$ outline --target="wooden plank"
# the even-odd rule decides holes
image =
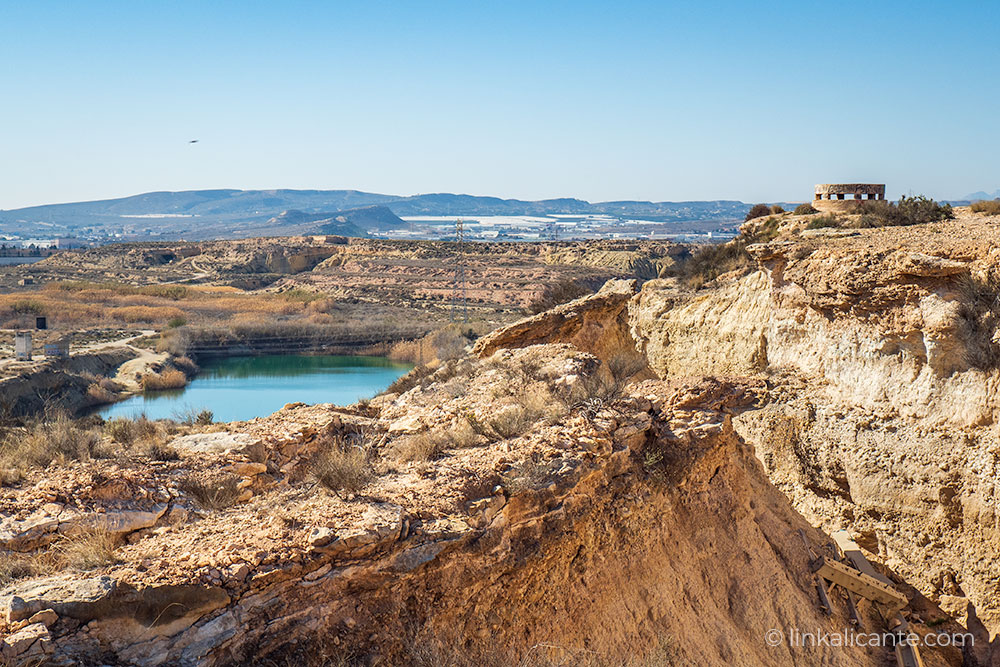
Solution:
[[[891,581],[876,570],[863,554],[860,547],[846,530],[839,530],[832,534],[832,536],[847,560],[859,571],[878,580],[884,584],[889,586],[893,585]]]
[[[814,573],[829,581],[870,600],[886,605],[894,612],[905,606],[908,602],[907,598],[891,586],[885,584],[877,579],[830,558],[822,556],[811,563]]]

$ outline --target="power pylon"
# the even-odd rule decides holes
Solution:
[[[453,299],[451,317],[451,321],[455,321],[460,300],[462,309],[464,323],[468,323],[467,290],[464,222],[461,218],[455,221],[455,231],[457,255],[453,288]]]

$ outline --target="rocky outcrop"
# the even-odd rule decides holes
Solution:
[[[926,227],[855,230],[851,236],[770,243],[749,248],[759,270],[739,279],[717,281],[711,288],[687,293],[666,280],[648,283],[632,305],[632,331],[653,367],[663,377],[698,373],[765,377],[770,385],[768,406],[735,419],[736,429],[754,446],[772,480],[809,520],[829,531],[847,527],[867,549],[962,619],[1000,629],[1000,590],[996,581],[997,501],[995,450],[1000,379],[996,366],[997,247],[995,226],[963,220]]]
[[[5,654],[20,658],[41,655],[53,663],[233,665],[255,660],[306,664],[317,656],[363,664],[537,664],[635,659],[686,664],[789,664],[882,665],[882,649],[824,647],[805,655],[793,646],[769,647],[763,634],[775,627],[842,629],[845,610],[839,597],[833,617],[820,612],[809,566],[809,549],[828,550],[829,538],[810,526],[768,481],[760,463],[733,427],[733,418],[760,403],[767,390],[763,381],[696,379],[634,383],[620,398],[574,402],[601,366],[596,357],[563,343],[500,350],[486,358],[466,357],[446,362],[430,378],[401,395],[387,395],[363,408],[291,405],[271,417],[231,425],[232,438],[199,433],[176,443],[179,459],[155,464],[140,459],[86,462],[27,478],[20,490],[5,491],[4,511],[29,524],[39,497],[50,498],[57,522],[72,506],[86,517],[100,508],[137,511],[163,500],[168,506],[150,528],[133,527],[115,562],[89,572],[66,572],[15,581],[0,592]],[[317,486],[311,472],[318,453],[338,442],[375,452],[374,480],[358,491],[340,494]],[[242,494],[228,506],[204,507],[192,492],[232,474]],[[915,628],[947,620],[899,580],[897,586],[911,592]],[[958,664],[961,655],[954,650],[925,653],[927,664]],[[448,433],[437,453],[399,456]],[[865,624],[882,627],[874,609],[861,603]],[[409,429],[392,429],[403,417],[415,417]]]
[[[482,357],[490,356],[499,349],[519,348],[542,343],[569,343],[578,349],[608,360],[620,355],[638,357],[636,345],[629,332],[627,305],[637,290],[636,280],[610,280],[595,294],[582,297],[499,329],[479,339],[474,346],[474,353]]]
[[[93,397],[88,395],[88,388],[95,382],[95,378],[114,375],[118,367],[129,360],[139,356],[139,352],[127,346],[122,346],[99,352],[77,355],[65,360],[49,360],[32,370],[18,375],[0,378],[0,413],[8,416],[19,417],[34,415],[47,410],[63,410],[73,414],[82,408],[99,402]]]

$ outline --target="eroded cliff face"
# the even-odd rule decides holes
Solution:
[[[116,563],[91,572],[66,572],[16,581],[1,593],[6,657],[66,664],[363,664],[484,665],[708,664],[883,665],[886,650],[860,647],[770,648],[763,637],[772,628],[844,629],[846,610],[838,597],[833,617],[819,611],[807,549],[823,552],[830,540],[801,517],[767,479],[757,458],[733,428],[733,417],[758,404],[767,387],[760,381],[698,379],[641,382],[630,386],[624,396],[572,403],[596,376],[600,360],[567,344],[544,344],[453,360],[404,394],[384,396],[366,408],[292,405],[271,417],[227,426],[228,432],[186,436],[173,442],[179,458],[154,464],[138,459],[81,463],[29,477],[21,487],[4,489],[3,547],[27,554],[87,523],[128,537]],[[317,450],[359,437],[379,451],[378,478],[356,493],[336,494],[317,486],[310,474]],[[445,447],[429,460],[409,461],[391,454],[423,434],[458,428],[460,422],[493,424],[483,435]],[[197,506],[188,480],[221,472],[241,478],[237,503],[217,510]],[[519,409],[518,396],[546,393],[533,427],[499,438],[499,411]],[[926,624],[945,621],[944,615],[899,581]],[[927,665],[961,664],[955,649],[924,652]],[[882,628],[873,608],[861,603],[866,627]]]
[[[663,377],[695,373],[743,375],[768,381],[767,406],[734,419],[736,430],[754,447],[769,476],[811,522],[828,530],[848,528],[865,548],[973,628],[1000,630],[997,422],[998,395],[997,346],[999,228],[996,220],[964,217],[956,221],[908,228],[883,228],[750,247],[759,268],[747,276],[722,278],[702,291],[684,292],[668,281],[649,282],[630,305],[632,334],[654,369]]]

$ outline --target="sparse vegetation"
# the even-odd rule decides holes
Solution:
[[[11,583],[20,579],[41,575],[46,571],[45,564],[34,554],[27,554],[10,551],[0,551],[0,588],[5,587]]]
[[[313,465],[312,474],[321,485],[336,493],[357,493],[376,478],[372,462],[376,447],[374,442],[362,434],[355,434],[355,437],[334,437],[324,443]]]
[[[765,204],[754,204],[746,215],[744,221],[766,216],[772,214],[771,207]]]
[[[70,568],[80,570],[90,570],[106,566],[117,562],[116,551],[121,542],[120,537],[103,526],[97,525],[62,537],[52,545],[51,550],[54,554],[58,569]]]
[[[181,491],[192,498],[199,507],[206,510],[221,510],[232,506],[237,502],[241,494],[241,490],[239,486],[241,480],[238,476],[230,474],[219,474],[205,478],[189,475],[182,480],[179,486]]]
[[[1000,277],[992,275],[978,277],[968,276],[961,278],[958,286],[961,306],[959,313],[968,356],[967,362],[971,366],[985,371],[1000,367],[1000,347],[994,339],[994,334],[1000,326]]]
[[[214,414],[211,410],[203,409],[189,408],[175,413],[176,420],[181,423],[190,426],[194,425],[201,426],[207,426],[214,423]]]
[[[391,359],[418,364],[427,364],[437,361],[445,361],[456,358],[464,354],[467,346],[478,337],[473,327],[451,324],[441,329],[434,331],[419,339],[397,342],[391,347],[389,355]]]
[[[682,264],[679,277],[682,284],[695,289],[699,288],[723,274],[739,270],[745,270],[751,266],[751,259],[746,250],[746,241],[740,237],[726,243],[705,246],[693,254]]]
[[[863,228],[891,226],[905,226],[930,223],[953,218],[954,213],[950,204],[941,204],[923,196],[908,197],[903,195],[897,203],[881,200],[863,200],[858,209],[861,216],[857,224]]]
[[[811,215],[820,212],[812,206],[812,205],[808,203],[804,203],[799,205],[794,209],[793,214],[796,215]]]
[[[393,455],[401,461],[428,461],[436,458],[447,449],[459,449],[473,446],[479,442],[479,436],[468,419],[462,418],[455,424],[443,429],[427,431],[400,439],[393,445]]]
[[[129,451],[144,455],[154,460],[177,460],[179,456],[178,452],[167,443],[167,430],[163,423],[148,419],[144,414],[134,419],[121,417],[109,420],[104,425],[104,434],[110,438],[113,442],[122,446],[124,451]]]
[[[140,382],[144,391],[154,391],[170,389],[175,389],[183,387],[187,384],[187,377],[182,371],[175,369],[167,369],[158,373],[150,372],[143,375]]]
[[[806,229],[810,229],[831,228],[840,226],[840,220],[836,214],[829,213],[824,215],[811,219],[806,226]]]
[[[571,280],[565,280],[546,287],[543,292],[528,308],[529,313],[536,314],[548,310],[556,306],[593,293],[594,290],[577,281]]]
[[[971,204],[970,208],[973,213],[983,213],[990,216],[995,216],[1000,215],[1000,199],[990,200],[978,201]]]
[[[786,212],[784,208],[777,204],[775,204],[770,207],[770,214],[777,215],[782,214]]]
[[[111,391],[103,384],[96,382],[90,384],[87,389],[87,396],[91,403],[96,404],[101,404],[114,402],[118,397],[117,393]]]
[[[10,429],[0,443],[0,468],[15,470],[21,470],[31,467],[44,467],[54,462],[73,460],[85,460],[102,455],[100,434],[98,430],[78,424],[65,415],[61,415],[50,421],[32,421],[22,428]]]
[[[502,484],[512,494],[543,488],[549,484],[551,475],[553,471],[551,463],[539,461],[529,458],[519,463],[502,476]]]

